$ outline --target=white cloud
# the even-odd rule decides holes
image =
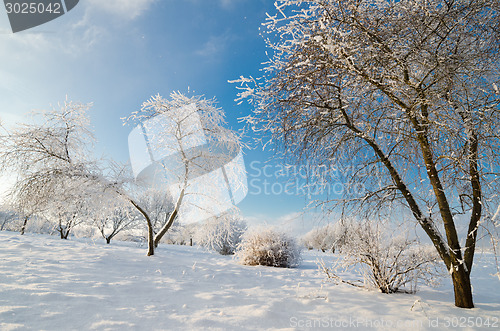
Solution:
[[[240,0],[219,0],[220,6],[225,9],[229,9],[233,7],[236,3],[242,1]]]
[[[208,41],[206,41],[200,49],[195,52],[197,55],[205,57],[213,57],[221,53],[225,50],[230,39],[230,37],[227,33],[222,35],[209,37]]]
[[[124,19],[132,20],[138,17],[150,7],[156,0],[88,0],[88,6],[93,9],[106,12],[106,13],[114,15]]]
[[[311,211],[307,212],[292,212],[276,217],[272,217],[268,215],[261,214],[251,215],[245,215],[244,218],[249,226],[263,225],[268,226],[275,226],[280,229],[288,232],[298,237],[302,236],[313,228],[318,226],[322,226],[326,224],[336,222],[340,217],[336,214],[330,214],[330,215],[319,212],[314,212]]]
[[[2,111],[1,113],[0,111],[0,125],[5,126],[3,127],[9,128],[13,126],[18,123],[22,123],[26,118],[18,112],[14,113]]]
[[[52,57],[52,54],[62,52],[67,55],[76,56],[80,55],[82,52],[90,50],[98,41],[102,39],[106,31],[91,12],[90,8],[81,11],[75,10],[67,14],[67,17],[55,20],[39,27],[19,33],[0,35],[3,46],[0,50],[0,60],[7,61],[34,63],[43,58],[46,59]]]
[[[87,12],[85,12],[81,19],[72,25],[68,32],[66,39],[70,41],[70,42],[67,46],[65,51],[70,54],[77,54],[82,51],[89,50],[102,39],[107,35],[107,30],[102,26],[96,23],[91,22],[90,14]]]
[[[3,46],[0,51],[0,56],[8,56],[17,57],[20,55],[18,54],[31,56],[31,54],[23,54],[23,51],[30,50],[30,53],[45,51],[51,47],[51,44],[49,40],[49,33],[20,33],[18,34],[7,34],[3,36],[2,41]]]
[[[16,177],[15,174],[9,173],[11,174],[5,174],[0,176],[0,182],[2,182],[2,184],[0,187],[0,204],[8,203],[8,194],[9,192],[13,187],[16,181]]]

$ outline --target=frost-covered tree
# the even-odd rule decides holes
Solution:
[[[96,194],[92,196],[93,202],[88,217],[92,224],[90,224],[96,227],[101,235],[106,241],[108,245],[113,238],[123,231],[130,230],[138,226],[140,216],[135,208],[127,201],[123,199],[117,199],[116,195],[112,192],[104,192],[101,194]]]
[[[28,124],[20,124],[11,129],[2,128],[3,132],[0,138],[0,171],[16,174],[17,179],[8,197],[16,210],[24,219],[23,232],[29,217],[39,214],[61,216],[60,220],[70,221],[73,215],[81,214],[74,210],[77,205],[83,207],[86,200],[94,194],[105,191],[114,193],[117,198],[128,202],[145,218],[148,228],[152,228],[151,222],[147,213],[127,190],[131,181],[124,166],[115,166],[111,161],[104,164],[93,158],[91,149],[94,139],[90,127],[89,109],[91,104],[76,103],[66,100],[60,107],[33,113],[34,123]],[[68,227],[61,223],[61,236],[66,237]],[[148,254],[152,255],[153,245],[153,236],[148,241],[149,245]]]
[[[129,145],[132,159],[137,155],[143,155],[146,160],[138,159],[136,168],[141,170],[138,179],[149,179],[149,183],[156,189],[162,189],[170,193],[175,202],[173,208],[166,216],[162,226],[154,236],[154,244],[157,245],[170,228],[179,215],[189,215],[194,211],[209,214],[217,214],[217,205],[222,202],[218,193],[219,183],[197,181],[204,176],[224,166],[235,158],[241,150],[240,138],[236,133],[225,127],[224,113],[221,108],[216,107],[215,101],[206,99],[199,96],[188,97],[180,93],[173,92],[168,100],[158,95],[152,97],[147,101],[143,103],[141,110],[133,113],[125,122],[139,125],[140,131],[136,141],[129,137]],[[221,175],[222,185],[229,185],[228,180],[229,175],[225,172]],[[142,167],[145,161],[151,162],[150,167],[143,171]],[[143,141],[147,141],[148,146],[143,146]],[[133,144],[140,142],[137,148]],[[239,183],[230,183],[237,187]]]
[[[6,229],[11,230],[10,224],[19,219],[19,215],[9,206],[4,205],[0,205],[0,231],[2,231]]]
[[[306,247],[308,248],[320,250],[324,252],[328,251],[335,252],[336,235],[334,225],[328,224],[322,227],[316,227],[311,230],[302,237],[301,240]]]
[[[169,244],[178,245],[188,245],[193,246],[193,239],[195,235],[196,231],[199,226],[199,223],[194,223],[184,224],[177,222],[175,222],[170,229],[163,238],[162,242]]]
[[[96,164],[88,158],[90,145],[92,147],[93,137],[89,129],[89,119],[87,115],[88,105],[67,101],[58,109],[53,109],[46,111],[33,112],[34,124],[21,124],[10,130],[4,129],[4,134],[0,138],[0,156],[3,161],[0,170],[11,171],[16,174],[17,179],[9,195],[11,201],[17,212],[23,215],[24,221],[23,230],[30,217],[38,213],[46,212],[53,207],[55,201],[67,201],[63,206],[73,206],[67,199],[73,193],[70,187],[75,188],[79,185],[72,185],[72,180],[77,179],[80,184],[84,183]],[[61,233],[62,238],[66,236]]]
[[[87,221],[89,214],[89,204],[88,195],[89,191],[80,186],[74,181],[61,181],[58,186],[52,186],[55,190],[56,193],[48,200],[44,210],[37,214],[44,216],[49,222],[53,224],[61,239],[68,239],[71,232],[75,227]]]
[[[307,161],[313,166],[357,165],[351,175],[346,173],[346,189],[340,203],[376,211],[400,203],[409,210],[431,240],[450,273],[454,287],[456,307],[474,308],[470,279],[478,234],[498,205],[499,118],[500,2],[496,0],[423,1],[419,0],[390,1],[328,0],[286,0],[276,2],[277,14],[269,17],[265,25],[266,42],[272,52],[261,79],[241,78],[241,98],[248,97],[256,103],[255,115],[247,119],[256,129],[270,136],[293,162]],[[456,223],[459,213],[470,218],[465,226]],[[362,169],[369,176],[357,177]],[[355,183],[360,190],[349,190]],[[321,178],[328,184],[328,175]],[[462,227],[465,232],[460,240]]]
[[[247,228],[245,222],[241,221],[237,211],[233,210],[206,220],[198,227],[194,237],[197,244],[202,246],[208,249],[213,250],[223,255],[230,255],[234,253],[238,245],[241,241],[243,235]]]

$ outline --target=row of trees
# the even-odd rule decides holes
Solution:
[[[120,164],[110,160],[93,158],[94,137],[90,129],[89,111],[91,104],[75,103],[67,100],[58,108],[33,113],[34,123],[18,125],[11,129],[0,127],[3,131],[0,137],[0,172],[17,178],[8,196],[11,212],[23,219],[23,230],[29,220],[35,218],[48,219],[55,224],[61,238],[66,239],[73,228],[83,222],[94,224],[108,242],[120,232],[142,221],[147,230],[148,255],[153,255],[155,248],[182,213],[194,199],[187,198],[198,193],[190,188],[190,180],[200,173],[212,171],[215,165],[223,164],[235,153],[214,153],[223,146],[240,150],[239,137],[230,130],[226,129],[222,109],[215,107],[215,100],[207,100],[200,97],[188,97],[179,93],[172,93],[169,100],[156,96],[145,102],[141,110],[134,113],[124,122],[146,126],[147,120],[160,115],[169,120],[157,121],[155,129],[148,138],[157,140],[155,146],[159,151],[170,148],[177,151],[179,168],[171,168],[172,163],[159,161],[152,164],[158,170],[152,175],[159,177],[160,184],[167,184],[160,178],[172,175],[166,172],[174,172],[177,190],[173,190],[175,196],[170,195],[172,188],[151,183],[151,178],[136,180],[128,164]],[[201,136],[210,147],[192,152],[193,137]],[[200,122],[198,126],[191,125],[193,117]]]
[[[25,219],[13,211],[9,210],[7,205],[0,208],[0,231],[18,231],[22,229],[26,232],[55,235],[60,235],[61,229],[65,229],[60,239],[67,239],[71,236],[105,240],[108,245],[113,240],[137,242],[141,244],[145,242],[147,237],[147,230],[141,215],[126,205],[119,208],[108,209],[104,208],[95,209],[92,214],[86,214],[87,210],[80,210],[76,215],[64,220],[54,218],[50,216],[46,217],[41,213],[31,218],[25,225]],[[246,230],[246,223],[241,218],[236,209],[221,215],[216,216],[200,222],[184,224],[176,221],[162,239],[162,243],[173,245],[197,245],[224,255],[233,255]],[[160,230],[166,214],[164,212],[157,217],[153,215],[155,206],[147,205],[147,209],[150,213],[156,231]],[[100,218],[94,218],[95,212],[106,213]]]
[[[86,196],[75,201],[67,200],[63,203],[55,202],[33,214],[27,217],[13,205],[5,204],[0,207],[0,230],[19,231],[23,234],[27,232],[54,234],[59,234],[61,239],[67,239],[73,234],[90,237],[100,236],[109,244],[116,236],[127,237],[146,238],[144,217],[130,204],[123,200],[117,200],[113,194],[96,194]],[[159,231],[163,224],[167,215],[173,207],[169,200],[160,200],[155,197],[164,193],[149,191],[137,198],[152,221],[155,232]]]

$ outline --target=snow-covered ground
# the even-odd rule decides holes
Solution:
[[[491,254],[477,255],[473,279],[476,308],[469,310],[455,308],[452,303],[453,295],[449,281],[445,279],[442,286],[436,289],[424,287],[416,295],[400,294],[388,295],[324,282],[324,276],[318,273],[315,260],[321,256],[326,261],[333,256],[314,252],[305,252],[301,267],[293,269],[241,266],[231,258],[193,247],[161,245],[154,257],[145,257],[145,248],[133,243],[114,242],[110,245],[100,242],[70,240],[66,241],[53,237],[38,235],[21,236],[15,233],[0,231],[0,330],[248,330],[368,329],[387,330],[455,330],[500,329],[500,280],[490,275],[496,272]]]

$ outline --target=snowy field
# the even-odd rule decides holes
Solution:
[[[402,294],[388,295],[359,289],[346,285],[336,285],[324,282],[324,276],[318,273],[315,260],[322,256],[326,262],[331,255],[305,251],[303,264],[297,269],[284,269],[265,267],[253,267],[238,265],[232,258],[193,247],[161,245],[154,257],[145,257],[145,248],[133,243],[112,242],[111,246],[101,242],[66,240],[41,235],[21,235],[9,232],[0,232],[0,330],[307,330],[311,329],[404,330],[496,330],[500,329],[500,280],[490,275],[495,273],[492,255],[478,253],[473,278],[476,308],[469,311],[453,307],[453,289],[446,278],[440,288],[435,289],[424,287],[415,295]]]

